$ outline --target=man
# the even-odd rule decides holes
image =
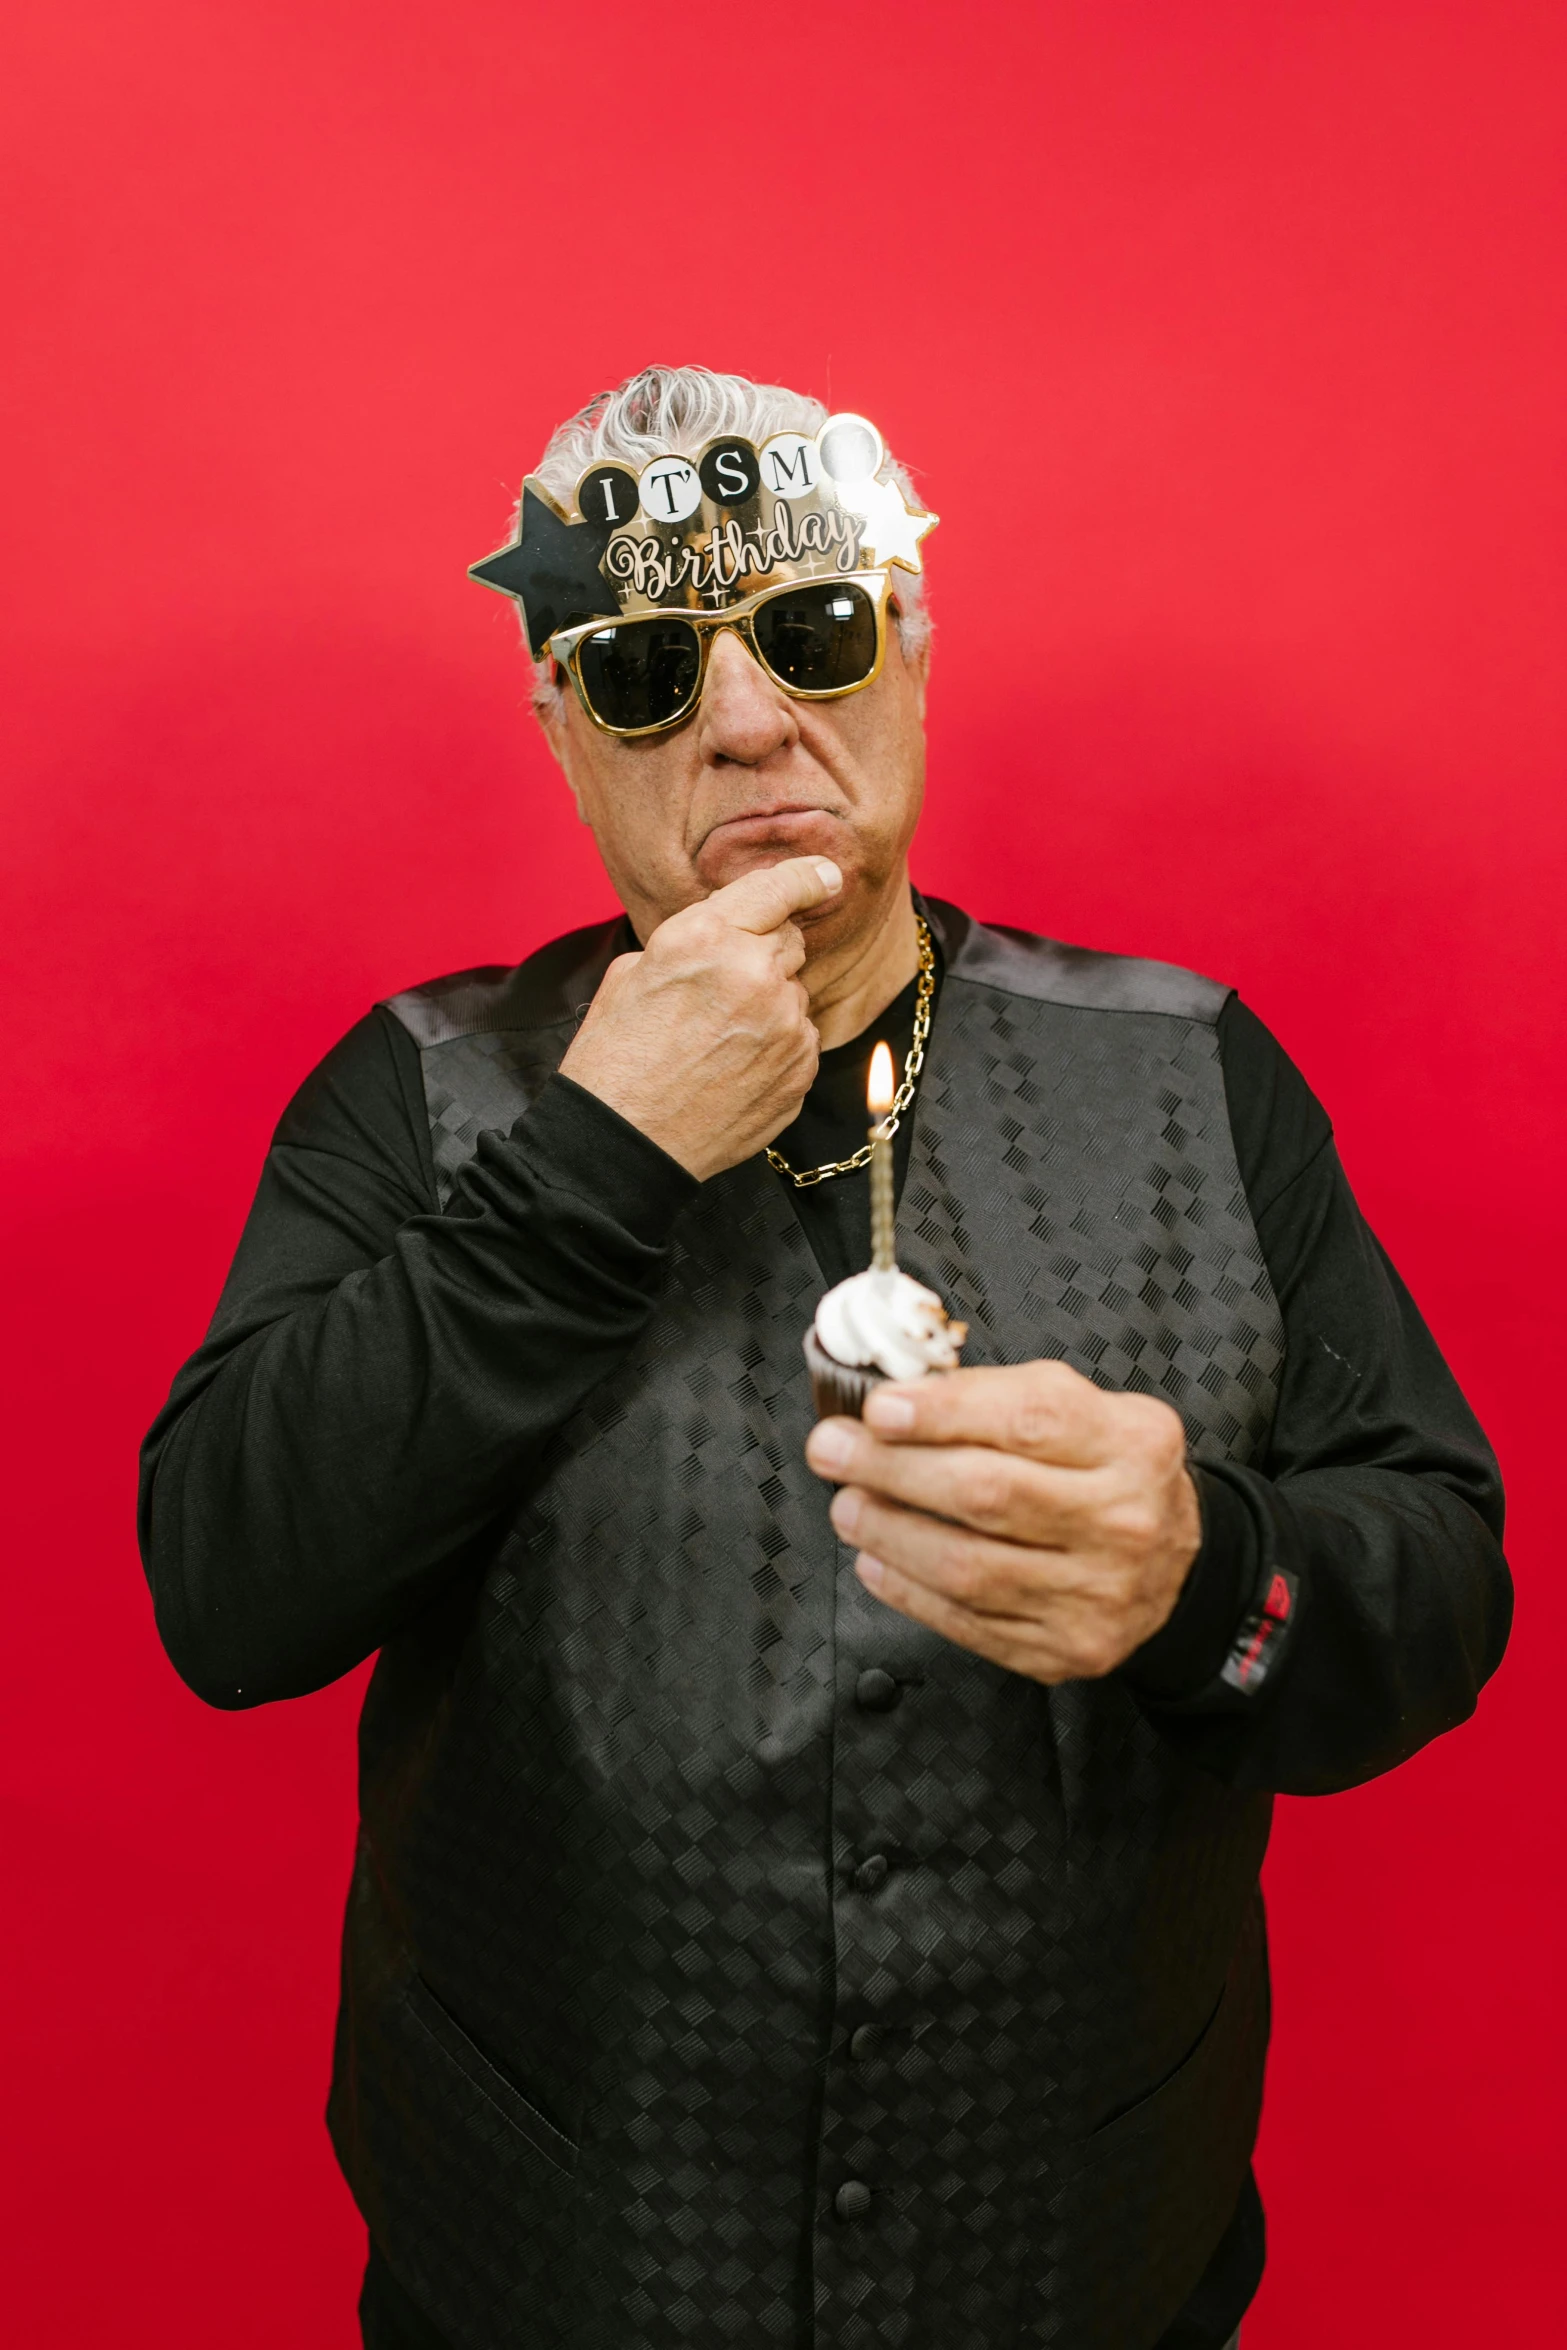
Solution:
[[[367,2344],[550,2350],[906,2345],[912,2350],[1213,2350],[1233,2338],[1263,2266],[1262,2216],[1250,2172],[1268,2020],[1259,1876],[1273,1791],[1326,1792],[1383,1771],[1468,1715],[1506,1640],[1510,1605],[1495,1462],[1414,1308],[1353,1205],[1321,1107],[1235,995],[1191,974],[988,929],[911,890],[907,864],[924,782],[923,514],[869,423],[733,376],[650,368],[561,428],[523,497],[518,541],[476,570],[523,605],[545,729],[625,913],[508,969],[462,973],[381,1005],[332,1052],[284,1115],[215,1321],[147,1442],[141,1530],[163,1638],[190,1685],[225,1707],[305,1693],[380,1650],[362,1720],[362,1830],[350,1901],[331,2129],[372,2239],[361,2315]],[[896,1146],[901,1260],[970,1325],[965,1369],[873,1392],[862,1420],[812,1422],[801,1341],[820,1292],[867,1262],[864,1070],[882,1039],[906,1072]]]

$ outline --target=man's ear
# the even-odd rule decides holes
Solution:
[[[911,655],[904,651],[902,636],[897,624],[901,614],[901,607],[895,594],[888,600],[888,619],[898,654],[913,686],[918,716],[922,724],[925,718],[930,660],[931,640],[928,632],[915,653]]]
[[[553,665],[552,683],[535,686],[533,706],[550,752],[561,770],[571,793],[580,821],[587,822],[581,791],[576,778],[569,701],[569,686],[559,663]]]
[[[908,664],[914,679],[918,715],[921,722],[925,720],[931,649],[931,641],[928,635]]]

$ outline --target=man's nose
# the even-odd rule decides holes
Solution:
[[[755,766],[799,738],[799,727],[790,701],[768,677],[733,628],[717,633],[710,652],[699,717],[701,755],[710,762],[724,759]]]

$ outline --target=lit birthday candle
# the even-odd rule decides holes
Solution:
[[[869,1390],[884,1378],[906,1381],[956,1369],[966,1333],[965,1324],[950,1319],[939,1295],[897,1268],[895,1257],[893,1112],[909,1108],[914,1086],[908,1074],[900,1088],[890,1050],[884,1042],[874,1048],[867,1089],[872,1258],[870,1267],[837,1284],[821,1299],[803,1343],[817,1417],[860,1414]],[[867,1164],[858,1151],[852,1164]]]
[[[866,1100],[873,1121],[869,1130],[871,1201],[872,1270],[889,1274],[895,1269],[893,1136],[885,1121],[896,1097],[896,1076],[890,1049],[884,1040],[876,1045],[871,1060]]]

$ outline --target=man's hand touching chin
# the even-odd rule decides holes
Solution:
[[[1199,1548],[1202,1522],[1178,1414],[1147,1395],[1104,1392],[1060,1362],[1039,1361],[1014,1367],[965,1369],[915,1382],[881,1384],[867,1399],[863,1422],[838,1417],[818,1424],[806,1444],[809,1466],[839,1487],[830,1512],[840,1538],[858,1547],[857,1572],[877,1598],[963,1647],[1044,1683],[1111,1673],[1168,1620]]]

